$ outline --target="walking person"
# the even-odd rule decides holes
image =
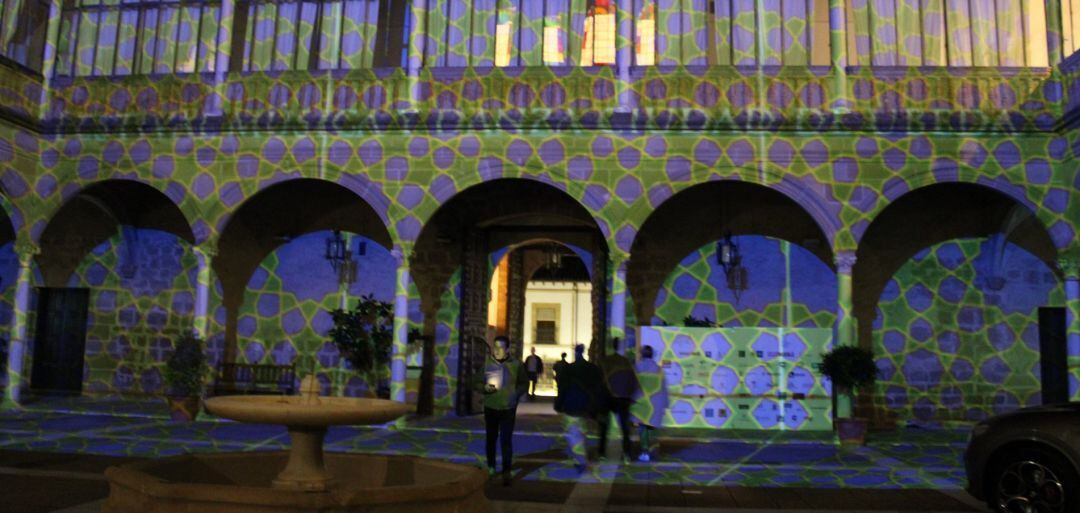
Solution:
[[[567,356],[567,352],[561,352],[561,360],[552,365],[552,370],[555,376],[556,381],[557,380],[561,369],[565,368],[570,363],[566,361]]]
[[[662,426],[665,413],[668,407],[668,398],[667,385],[663,368],[653,359],[654,353],[652,346],[642,346],[640,353],[640,359],[636,365],[636,372],[640,386],[630,411],[631,415],[639,426],[640,450],[638,461],[648,462],[655,459],[655,453],[650,445],[655,438],[655,431]]]
[[[624,462],[629,462],[631,449],[630,433],[631,429],[630,420],[630,407],[634,403],[634,399],[641,387],[638,380],[633,363],[626,357],[618,353],[621,340],[617,337],[612,340],[612,353],[604,356],[600,359],[599,364],[604,376],[604,383],[608,392],[608,405],[609,414],[604,414],[598,419],[600,423],[600,456],[605,458],[607,441],[612,415],[614,415],[618,423],[622,437],[622,458]]]
[[[566,432],[569,456],[573,461],[578,472],[583,473],[587,467],[587,434],[590,423],[601,415],[607,415],[606,404],[606,388],[603,384],[603,374],[598,366],[585,360],[584,353],[585,349],[584,345],[578,344],[575,348],[575,361],[559,369],[557,377],[558,394],[555,403],[555,410],[564,414],[563,419]]]
[[[529,394],[530,400],[535,400],[536,396],[536,388],[538,379],[543,370],[543,362],[541,358],[537,356],[535,347],[531,347],[531,355],[527,357],[524,363],[529,383]]]
[[[495,337],[494,349],[485,365],[483,374],[478,377],[483,379],[484,407],[484,414],[486,433],[486,454],[489,477],[496,474],[496,442],[500,445],[503,463],[502,470],[503,486],[510,486],[512,478],[512,440],[516,417],[516,411],[519,400],[528,390],[528,381],[522,362],[514,358],[509,350],[510,342],[506,336]]]

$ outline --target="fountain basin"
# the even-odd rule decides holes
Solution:
[[[402,403],[388,400],[367,398],[280,396],[222,396],[205,400],[206,411],[221,417],[247,423],[274,424],[302,427],[325,427],[333,425],[359,425],[382,424],[401,417],[410,411],[410,407]]]
[[[273,482],[290,457],[288,452],[250,452],[244,453],[195,454],[134,463],[107,469],[106,474],[110,484],[110,492],[102,513],[289,513],[326,512],[402,513],[487,512],[490,505],[484,495],[486,473],[479,468],[416,457],[327,453],[324,458],[327,470],[334,475],[334,482],[322,491],[311,491],[273,487]]]

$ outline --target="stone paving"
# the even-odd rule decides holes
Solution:
[[[526,481],[631,485],[636,484],[694,486],[962,490],[964,482],[962,459],[967,433],[964,429],[903,429],[873,434],[868,446],[849,450],[837,446],[829,433],[666,430],[661,440],[659,457],[651,463],[594,460],[584,475],[579,475],[565,455],[565,444],[557,415],[519,414],[515,440],[515,479]],[[279,426],[239,424],[210,417],[188,424],[170,422],[163,401],[72,398],[48,398],[29,403],[23,410],[0,412],[0,451],[33,451],[138,457],[160,457],[192,452],[283,450],[289,444],[286,430]],[[339,427],[330,429],[325,440],[327,451],[411,454],[481,466],[484,434],[480,417],[466,418],[408,418],[399,426]]]

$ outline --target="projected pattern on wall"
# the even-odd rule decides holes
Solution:
[[[641,327],[640,344],[652,347],[664,369],[670,398],[670,407],[664,424],[669,427],[705,427],[733,429],[832,430],[831,384],[819,377],[814,367],[831,344],[833,332],[829,329],[805,328],[701,328]]]
[[[903,418],[923,420],[976,420],[1019,407],[1041,403],[1038,307],[1065,305],[1062,287],[1055,273],[1038,258],[999,235],[988,239],[957,239],[922,250],[897,271],[882,293],[879,304],[879,320],[874,329],[874,350],[880,372],[877,403]]]
[[[724,326],[759,326],[831,327],[835,321],[836,274],[819,258],[800,246],[769,237],[750,235],[736,237],[748,275],[748,287],[737,301],[729,287],[723,269],[717,262],[715,242],[707,244],[685,257],[666,279],[657,296],[653,322],[680,326],[687,316],[709,320]]]

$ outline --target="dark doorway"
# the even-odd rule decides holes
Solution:
[[[82,387],[89,290],[84,288],[43,288],[38,288],[37,328],[35,333],[33,369],[31,379],[31,388],[39,391],[63,393],[80,393]]]
[[[1039,331],[1042,395],[1043,404],[1063,403],[1068,401],[1068,381],[1066,339],[1066,309],[1062,307],[1041,307],[1039,311]]]

